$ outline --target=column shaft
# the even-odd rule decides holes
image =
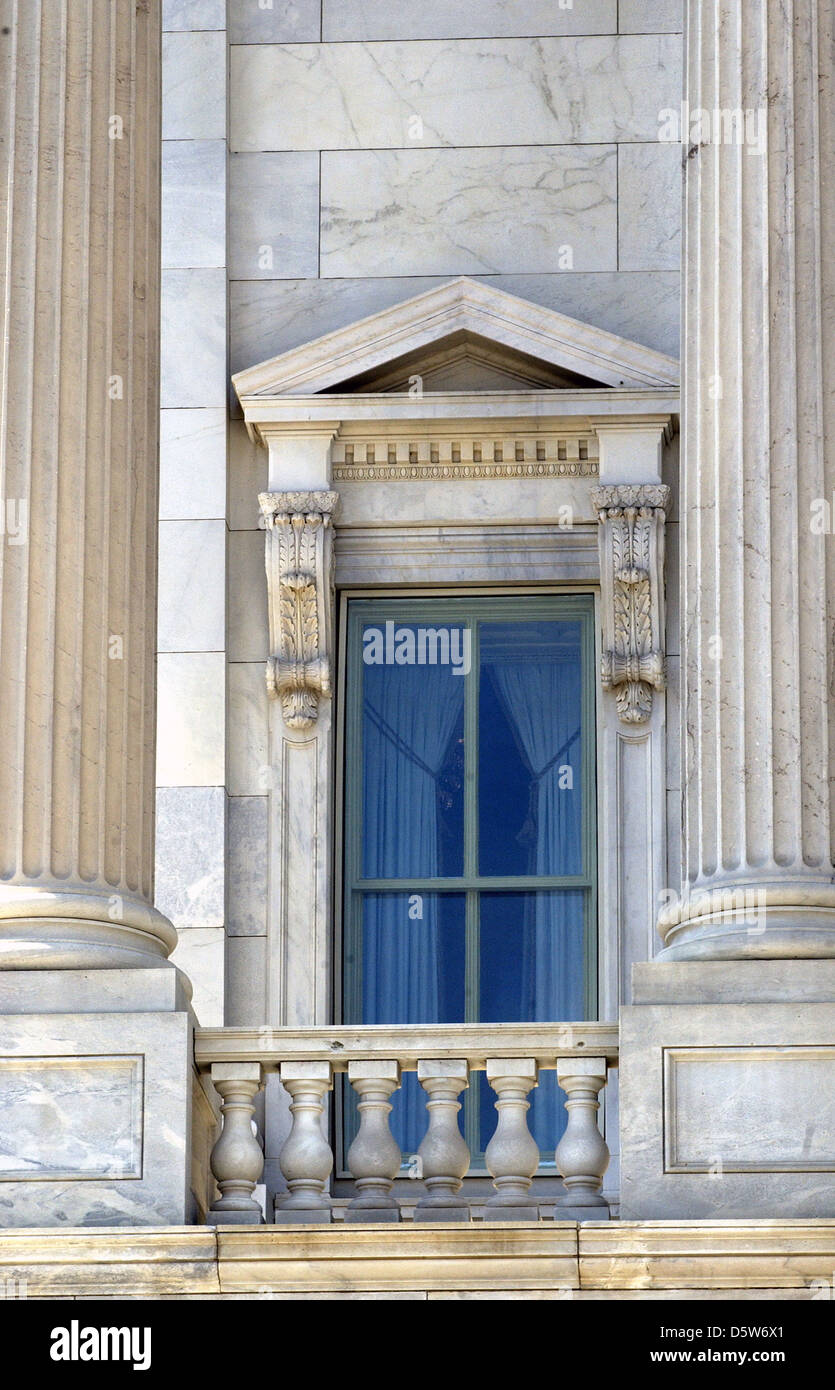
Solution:
[[[835,955],[832,753],[835,731],[830,638],[835,611],[835,550],[814,520],[817,504],[833,497],[835,420],[835,186],[828,170],[835,144],[835,48],[832,7],[823,0],[785,0],[780,4],[739,4],[737,0],[691,0],[689,11],[688,103],[691,138],[686,146],[685,397],[682,521],[683,539],[684,894],[682,902],[659,922],[669,955],[680,957]]]
[[[125,0],[21,0],[10,5],[9,32],[0,39],[0,88],[6,137],[2,144],[3,256],[7,346],[2,365],[2,497],[5,513],[27,523],[0,539],[0,968],[147,964],[165,957],[176,939],[170,923],[152,908],[158,407],[160,23],[159,0],[133,4]]]

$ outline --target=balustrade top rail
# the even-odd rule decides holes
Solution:
[[[334,1072],[346,1072],[350,1062],[390,1059],[398,1061],[402,1070],[415,1071],[419,1061],[464,1058],[472,1071],[485,1071],[488,1058],[533,1058],[542,1069],[553,1069],[557,1058],[586,1055],[606,1058],[610,1066],[617,1066],[619,1030],[616,1023],[585,1022],[571,1023],[546,1023],[447,1024],[398,1026],[378,1025],[326,1026],[297,1029],[265,1026],[260,1028],[199,1028],[195,1030],[195,1059],[200,1070],[209,1070],[215,1063],[259,1062],[266,1071],[277,1070],[281,1063],[297,1061],[329,1061]]]

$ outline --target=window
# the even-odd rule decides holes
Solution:
[[[384,1024],[579,1020],[596,1014],[593,601],[589,595],[521,597],[354,600],[348,604],[343,1010],[346,1021]],[[544,1155],[551,1155],[565,1120],[553,1073],[545,1073],[532,1098],[531,1124]],[[425,1129],[424,1095],[411,1073],[396,1096],[391,1126],[405,1153],[413,1153]],[[464,1128],[473,1155],[481,1154],[494,1126],[493,1093],[482,1076],[465,1099]]]

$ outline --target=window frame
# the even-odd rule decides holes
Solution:
[[[479,900],[481,893],[577,890],[584,892],[584,1018],[595,1019],[599,1011],[600,926],[598,908],[599,844],[597,777],[599,742],[597,695],[597,599],[593,586],[526,586],[522,588],[415,589],[343,590],[339,607],[339,677],[337,689],[337,805],[334,874],[335,896],[334,933],[334,1017],[343,1022],[351,1013],[361,1014],[361,967],[354,968],[356,1008],[347,1008],[346,948],[360,941],[363,892],[436,892],[464,895],[466,945],[465,1016],[477,1011],[477,984],[472,975],[478,968]],[[465,697],[465,734],[468,771],[465,794],[465,858],[461,877],[437,879],[365,879],[362,875],[362,700],[348,697],[362,675],[361,642],[349,640],[363,623],[389,621],[397,604],[409,604],[410,614],[397,616],[396,621],[455,627],[468,619],[477,622],[519,619],[581,622],[582,680],[581,782],[583,795],[581,833],[583,856],[582,874],[487,876],[477,873],[479,644],[476,631],[473,640],[473,668],[477,679],[468,682]],[[475,1161],[478,1151],[475,1108],[466,1135]]]

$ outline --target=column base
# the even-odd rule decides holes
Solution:
[[[14,884],[0,884],[0,970],[59,970],[152,967],[165,963],[177,941],[177,933],[169,920],[143,899],[112,889],[98,887],[67,889],[60,885]]]
[[[835,887],[832,882],[804,879],[724,884],[702,889],[692,888],[687,895],[660,914],[658,928],[665,944],[659,960],[823,959],[835,957]]]
[[[621,1164],[621,1220],[796,1218],[835,1217],[835,1117],[825,1101],[835,1088],[835,961],[717,962],[705,968],[661,961],[635,967],[635,1004],[621,1010],[620,1081]],[[814,974],[819,977],[811,1003],[807,990]]]

